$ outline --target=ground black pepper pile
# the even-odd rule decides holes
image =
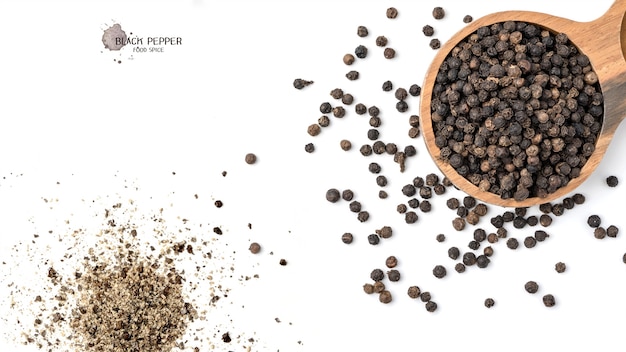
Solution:
[[[497,194],[504,199],[513,198],[520,201],[532,197],[544,197],[567,184],[570,180],[579,176],[582,167],[593,152],[603,120],[603,98],[596,75],[587,56],[580,52],[564,33],[553,33],[536,25],[511,21],[480,28],[455,46],[440,67],[433,90],[431,109],[435,143],[440,150],[442,159],[449,163],[458,173],[482,190]]]

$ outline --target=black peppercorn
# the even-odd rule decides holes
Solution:
[[[580,205],[584,203],[585,201],[585,196],[579,193],[572,195],[572,198],[575,203],[575,204]]]
[[[402,214],[406,213],[407,209],[407,206],[404,204],[400,204],[398,205],[397,205],[396,209],[398,213]]]
[[[495,305],[495,301],[491,298],[486,298],[488,299],[485,299],[484,303],[485,307],[490,308],[494,306]]]
[[[342,150],[347,151],[351,149],[352,145],[350,141],[345,139],[340,141],[340,146]]]
[[[369,115],[373,117],[377,117],[378,116],[380,112],[379,108],[375,106],[371,106],[368,110]]]
[[[473,250],[476,250],[480,248],[480,243],[474,240],[473,240],[469,242],[468,247]]]
[[[352,201],[349,205],[350,212],[351,211],[355,213],[359,213],[360,212],[362,207],[360,202],[356,201]]]
[[[485,247],[483,251],[484,255],[488,257],[492,256],[494,252],[493,248],[490,246],[486,247]]]
[[[480,268],[485,268],[489,265],[490,261],[490,260],[487,255],[482,254],[484,255],[479,255],[476,260],[476,265]]]
[[[338,88],[334,88],[336,89],[331,90],[330,95],[335,99],[341,99],[344,93],[342,89]]]
[[[435,7],[432,12],[433,17],[438,20],[444,18],[445,14],[445,12],[443,8],[441,7]]]
[[[601,220],[599,216],[597,215],[592,215],[588,217],[587,222],[588,225],[593,228],[600,226],[601,222]]]
[[[600,226],[594,229],[594,237],[598,239],[602,239],[606,237],[606,230],[602,227]]]
[[[383,175],[379,175],[381,176],[377,176],[376,181],[377,185],[381,187],[385,187],[387,184],[387,178]]]
[[[615,225],[610,225],[606,230],[607,236],[613,238],[617,237],[619,230]]]
[[[330,202],[334,203],[338,201],[341,197],[340,192],[336,189],[332,188],[326,191],[326,199]]]
[[[471,23],[473,21],[473,17],[471,15],[467,15],[463,17],[463,23]]]
[[[445,241],[445,235],[443,234],[438,234],[436,237],[437,242],[441,242],[440,243]]]
[[[360,222],[364,222],[368,220],[369,218],[369,213],[366,211],[362,211],[357,214],[357,218]]]
[[[459,272],[457,273],[461,273],[465,272],[466,268],[466,266],[462,263],[457,263],[455,266],[455,271]]]
[[[384,274],[383,270],[379,269],[375,269],[371,271],[370,277],[371,279],[376,282],[381,281],[384,279]]]
[[[475,228],[473,235],[475,241],[480,242],[484,241],[486,239],[487,235],[485,230],[480,228],[476,229]]]
[[[462,231],[464,228],[466,223],[464,219],[459,217],[453,219],[452,224],[454,229],[458,231]]]
[[[415,84],[414,84],[410,86],[409,90],[409,94],[414,97],[416,97],[420,95],[421,93],[421,88],[419,85]],[[413,126],[416,127],[418,126]]]
[[[357,31],[357,35],[360,37],[366,37],[368,34],[368,29],[364,26],[358,26]]]
[[[459,200],[457,198],[451,197],[453,198],[449,198],[446,202],[447,207],[452,210],[457,210],[460,204]]]
[[[448,255],[451,259],[455,260],[459,257],[460,253],[459,249],[456,247],[450,247],[448,250]]]
[[[407,291],[408,296],[413,299],[416,299],[420,297],[421,291],[419,287],[417,286],[410,286]]]
[[[562,273],[566,270],[566,266],[563,262],[559,262],[555,264],[555,269],[557,272],[558,273]]]
[[[367,55],[368,51],[367,47],[363,46],[364,45],[359,45],[355,50],[355,56],[361,59],[365,58]]]
[[[411,145],[409,145],[404,148],[404,153],[407,157],[411,157],[416,155],[417,152],[415,147]]]
[[[346,244],[349,244],[353,242],[353,235],[350,233],[344,233],[342,236],[342,242]]]
[[[370,294],[374,293],[374,285],[370,284],[371,283],[367,283],[363,285],[363,289],[366,294]]]
[[[405,215],[405,222],[408,224],[412,224],[418,221],[418,216],[415,212],[411,211],[407,211]]]
[[[520,229],[526,226],[527,222],[525,218],[520,216],[516,216],[513,220],[513,226],[518,229]]]
[[[385,48],[383,54],[386,59],[392,59],[395,57],[396,53],[396,51],[392,48]]]
[[[477,259],[474,253],[470,252],[468,252],[464,254],[462,260],[464,265],[471,266],[475,264],[476,264]]]
[[[532,216],[527,217],[526,222],[529,226],[536,226],[538,224],[539,220],[537,217],[537,216],[532,215]]]
[[[441,45],[441,43],[439,39],[435,38],[430,41],[429,46],[434,50],[439,49]]]
[[[386,260],[386,265],[388,268],[392,268],[396,267],[398,262],[396,257],[394,256],[389,256]]]
[[[388,92],[392,90],[393,89],[393,85],[391,81],[387,80],[388,81],[383,82],[382,86],[382,90],[386,92]]]
[[[400,273],[398,270],[392,269],[387,272],[388,277],[391,282],[396,282],[400,280]]]
[[[379,236],[375,234],[371,234],[369,235],[368,236],[368,243],[372,245],[376,245],[379,244],[380,240]]]
[[[542,214],[539,219],[539,224],[540,222],[541,226],[546,227],[550,226],[552,222],[552,218],[548,215],[546,214]]]
[[[376,129],[369,129],[367,133],[367,138],[373,141],[377,140],[379,137],[379,131]]]
[[[387,9],[386,14],[387,18],[391,19],[395,19],[396,18],[398,14],[398,10],[396,8],[392,7],[391,7]]]
[[[422,29],[423,34],[428,37],[432,36],[434,33],[434,29],[433,27],[429,25],[425,25]]]
[[[306,143],[304,150],[305,148],[305,152],[309,153],[313,153],[315,149],[315,147],[313,143],[308,143],[307,145]]]
[[[538,284],[534,281],[528,281],[525,285],[525,290],[529,293],[533,294],[537,292],[539,288]]]
[[[420,295],[420,299],[422,302],[426,302],[430,301],[432,297],[431,296],[430,292],[426,291],[427,292],[422,292]]]
[[[440,265],[436,265],[433,269],[433,271],[432,271],[434,276],[440,279],[446,276],[447,273],[445,267],[444,267]]]
[[[355,70],[351,70],[345,75],[348,80],[353,81],[359,79],[360,74],[359,72]],[[342,98],[342,100],[346,105],[350,105],[352,103],[346,103]]]
[[[393,232],[390,226],[383,226],[382,228],[375,231],[377,235],[378,235],[382,238],[389,238],[391,237]]]
[[[545,306],[548,307],[552,307],[556,304],[554,296],[551,294],[545,294],[542,299]]]
[[[466,208],[470,209],[474,207],[476,204],[476,200],[474,197],[470,196],[465,196],[463,199],[463,204]]]
[[[342,195],[342,199],[346,201],[350,201],[353,199],[354,195],[353,191],[349,189],[347,189],[343,191],[341,197]]]
[[[377,46],[381,47],[385,47],[387,45],[388,41],[388,39],[384,36],[378,36],[375,42]]]
[[[294,88],[299,89],[301,89],[309,85],[314,83],[313,81],[309,81],[301,79],[297,78],[299,79],[295,79],[293,83]]]
[[[386,191],[382,190],[380,190],[379,193],[379,198],[382,199],[386,199],[388,197],[388,193]]]
[[[420,205],[419,199],[413,198],[407,202],[408,206],[414,209],[419,207]]]
[[[371,146],[366,144],[362,146],[361,147],[359,150],[360,152],[363,156],[369,156],[371,155],[373,151]]]
[[[537,241],[540,242],[544,241],[549,236],[545,231],[539,230],[537,232],[536,230],[534,236]]]
[[[610,176],[606,178],[606,182],[609,187],[616,187],[618,184],[618,178],[615,176]]]
[[[507,247],[511,249],[517,249],[519,244],[518,240],[514,238],[509,238],[506,243]]]
[[[420,210],[425,213],[426,213],[430,212],[432,208],[431,203],[427,200],[423,200],[419,205]]]
[[[355,59],[355,57],[351,54],[345,54],[343,58],[343,60],[344,64],[348,65],[352,65],[354,63]]]
[[[367,111],[367,109],[365,105],[361,103],[359,103],[355,105],[355,111],[358,115],[362,115],[366,113]]]
[[[318,124],[322,127],[328,127],[330,123],[330,120],[327,115],[322,115],[318,120]]]
[[[368,168],[371,173],[378,174],[381,170],[380,164],[373,162],[371,163],[370,163]]]
[[[534,237],[530,236],[529,236],[525,238],[524,242],[524,246],[527,248],[532,248],[536,246],[537,241]]]
[[[412,184],[408,184],[402,187],[402,194],[408,197],[410,197],[414,196],[417,192],[415,186],[411,185]]]

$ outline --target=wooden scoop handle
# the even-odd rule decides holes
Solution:
[[[526,207],[551,201],[566,195],[584,182],[600,163],[619,124],[626,115],[626,0],[616,0],[606,13],[598,19],[588,22],[578,22],[563,18],[542,13],[521,11],[508,11],[491,14],[476,20],[454,35],[440,50],[435,57],[426,75],[421,99],[420,120],[425,142],[430,153],[440,169],[457,187],[469,194],[488,203],[510,207]],[[544,198],[529,198],[523,201],[517,201],[513,199],[503,199],[493,193],[482,191],[459,174],[447,163],[441,159],[439,149],[435,144],[430,110],[432,90],[439,68],[452,49],[462,40],[481,27],[512,20],[536,24],[557,33],[565,33],[573,44],[589,57],[592,66],[598,77],[604,100],[604,119],[602,129],[594,152],[583,167],[580,176],[571,180],[569,184]]]

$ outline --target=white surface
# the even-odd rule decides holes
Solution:
[[[623,351],[621,320],[626,312],[626,266],[621,261],[626,248],[626,219],[622,213],[626,176],[624,127],[620,128],[597,172],[577,190],[587,196],[587,203],[556,219],[548,231],[551,237],[530,251],[522,246],[515,252],[498,243],[488,269],[471,267],[462,275],[455,272],[446,250],[454,244],[464,252],[472,236],[472,226],[459,234],[449,225],[454,215],[444,204],[456,191],[431,200],[434,211],[410,226],[394,211],[397,204],[406,200],[399,190],[414,177],[436,171],[421,138],[408,139],[408,115],[418,113],[419,98],[409,98],[410,111],[402,115],[395,110],[395,97],[379,88],[386,79],[403,88],[421,82],[433,53],[420,29],[431,23],[442,42],[463,26],[463,15],[478,17],[495,11],[519,9],[545,12],[581,21],[599,17],[612,2],[487,1],[391,2],[291,2],[201,1],[168,2],[0,2],[0,26],[3,36],[0,147],[0,202],[2,213],[2,259],[11,254],[11,246],[56,223],[37,214],[42,197],[59,196],[61,213],[82,213],[81,200],[114,195],[156,200],[143,203],[157,208],[161,198],[198,194],[223,200],[226,206],[217,213],[208,201],[203,209],[188,201],[175,201],[172,212],[199,222],[219,223],[228,230],[222,242],[239,251],[236,267],[244,273],[260,273],[261,279],[233,288],[231,299],[246,310],[230,310],[238,330],[254,333],[264,342],[256,348],[271,351],[400,351],[426,348],[430,351],[471,350],[582,350]],[[315,139],[306,134],[306,127],[320,116],[318,108],[323,101],[334,102],[328,93],[337,86],[354,95],[357,101],[381,108],[381,140],[416,146],[419,156],[409,159],[404,175],[390,157],[362,158],[357,147],[366,142],[367,118],[355,115],[353,105],[344,119],[336,119]],[[168,48],[166,53],[121,54],[122,64],[113,64],[114,54],[102,51],[102,29],[115,22],[140,35],[175,35],[183,38],[183,46]],[[398,256],[402,281],[388,284],[395,300],[386,306],[361,291],[373,268],[382,268],[387,255]],[[359,224],[345,202],[330,204],[324,198],[325,190],[351,188],[372,216],[368,222]],[[585,221],[590,214],[600,214],[604,225],[614,224],[622,230],[617,239],[596,240]],[[405,295],[407,287],[414,284],[432,293],[440,308],[433,315]],[[36,269],[26,257],[17,267],[2,268],[3,298],[10,283]],[[375,177],[367,171],[367,164],[376,160],[389,180],[387,200],[379,200]],[[22,348],[11,337],[13,310],[0,311],[5,351]],[[368,58],[348,68],[340,59],[361,43],[371,49]],[[375,247],[367,244],[366,236],[384,225],[393,226],[394,236]],[[398,54],[394,60],[385,60],[373,40],[383,34]],[[262,243],[265,252],[254,258],[246,251],[250,239]],[[299,92],[291,86],[294,78],[312,79],[316,83]],[[430,273],[435,264],[445,264],[449,275],[440,281]],[[522,289],[527,280],[537,280],[541,290],[534,296]],[[444,6],[447,18],[436,22],[430,15],[433,6]],[[558,306],[548,309],[541,302],[542,294],[554,293]],[[503,210],[493,206],[478,226],[493,231],[488,218]],[[516,230],[508,225],[510,235],[522,241],[533,229]],[[355,242],[348,247],[339,241],[343,232],[355,233]],[[343,75],[353,68],[361,72],[361,79],[350,83]],[[384,17],[387,7],[396,6],[401,14],[394,21]],[[622,184],[609,190],[604,179],[617,174]],[[246,165],[243,160],[248,151],[258,154],[257,165]],[[343,153],[338,142],[345,138],[353,142],[353,150]],[[561,260],[567,264],[567,272],[557,275],[553,265]],[[356,36],[357,25],[368,26],[368,38]],[[486,297],[493,297],[497,304],[489,310],[482,305]],[[317,146],[314,154],[303,152],[308,141]],[[445,244],[434,241],[437,233],[447,234]],[[138,185],[139,191],[123,188],[129,182]],[[277,265],[279,257],[290,261],[287,267]],[[90,222],[88,214],[75,220]]]

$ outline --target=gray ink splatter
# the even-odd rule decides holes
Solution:
[[[127,36],[125,32],[124,32],[119,24],[115,24],[103,32],[102,41],[105,47],[106,48],[112,51],[117,51],[121,49],[125,45],[127,40]]]

